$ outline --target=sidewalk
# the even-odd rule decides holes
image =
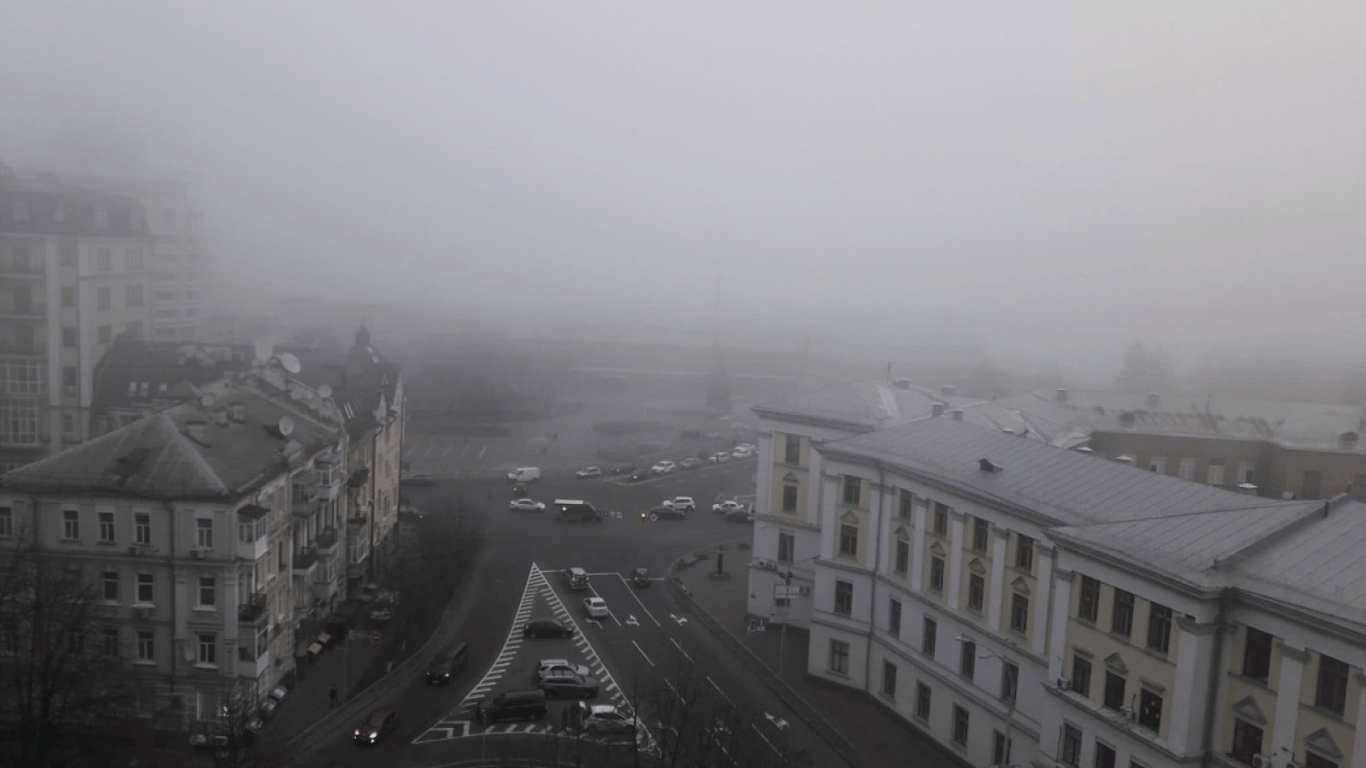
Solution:
[[[361,690],[360,686],[367,670],[385,648],[372,642],[370,631],[359,627],[351,630],[348,637],[334,642],[331,648],[323,651],[315,661],[303,664],[298,670],[292,690],[260,737],[262,746],[267,749],[282,746],[292,738],[335,712],[330,701],[330,691],[335,685],[338,695],[337,710],[341,710]]]
[[[674,571],[682,585],[690,591],[694,611],[705,611],[711,620],[702,622],[728,634],[728,644],[747,651],[773,675],[769,685],[797,711],[809,713],[816,733],[824,735],[831,748],[845,756],[851,768],[903,768],[910,763],[920,768],[962,768],[967,765],[877,702],[860,691],[806,676],[810,636],[805,630],[771,625],[761,632],[750,633],[747,606],[749,552],[726,543],[725,569],[730,578],[714,578],[715,560],[705,559]]]

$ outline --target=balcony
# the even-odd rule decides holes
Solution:
[[[238,677],[253,679],[259,679],[264,672],[271,667],[271,655],[268,651],[263,653],[255,659],[243,658],[250,655],[250,649],[244,648],[239,648],[238,670]]]
[[[264,623],[267,613],[267,597],[265,593],[254,593],[240,605],[238,611],[239,623],[248,624],[259,626]]]
[[[34,302],[27,305],[0,304],[0,318],[9,319],[43,319],[46,315],[46,302]]]
[[[296,575],[307,575],[319,562],[317,547],[306,547],[295,553],[293,560],[293,573]]]
[[[340,542],[338,529],[334,528],[326,528],[317,535],[314,540],[314,545],[319,554],[323,556],[329,556],[335,553]]]

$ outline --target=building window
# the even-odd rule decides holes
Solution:
[[[979,613],[982,609],[984,598],[985,583],[983,577],[977,574],[970,574],[969,581],[968,608]]]
[[[927,616],[923,619],[922,642],[922,652],[926,655],[931,657],[935,656],[937,643],[937,622]]]
[[[1339,768],[1337,763],[1310,752],[1306,752],[1305,759],[1305,768]]]
[[[102,630],[101,650],[101,654],[108,657],[115,657],[119,656],[119,630],[116,628],[106,628]]]
[[[1116,764],[1116,752],[1112,747],[1098,741],[1095,746],[1095,751],[1094,768],[1115,768]]]
[[[1111,631],[1116,634],[1126,637],[1131,636],[1134,605],[1134,594],[1115,588],[1114,594],[1112,624]]]
[[[1303,472],[1302,490],[1301,499],[1317,499],[1321,498],[1322,478],[1321,472],[1316,470],[1307,470]]]
[[[216,579],[213,577],[199,577],[199,607],[212,607],[216,605]]]
[[[62,414],[62,420],[61,431],[64,436],[70,436],[74,434],[75,426],[74,416],[70,414]]]
[[[1211,458],[1208,463],[1207,470],[1207,484],[1212,485],[1224,485],[1224,479],[1225,461],[1221,458]]]
[[[1235,718],[1230,756],[1242,764],[1249,766],[1253,766],[1253,758],[1262,754],[1263,731],[1259,727],[1240,719]]]
[[[1084,698],[1089,698],[1089,694],[1092,672],[1092,666],[1089,660],[1077,655],[1073,659],[1071,689]]]
[[[111,293],[111,288],[107,286],[97,287],[96,296],[96,310],[108,310],[112,308]]]
[[[1149,468],[1151,472],[1166,475],[1166,458],[1163,456],[1151,456],[1149,462]]]
[[[858,527],[855,525],[843,524],[840,526],[839,549],[840,556],[856,557],[858,545]]]
[[[1013,632],[1023,633],[1027,632],[1029,611],[1029,602],[1028,597],[1015,593],[1012,597],[1012,602],[1010,620],[1010,628]]]
[[[935,502],[933,514],[933,533],[942,536],[946,536],[948,532],[949,507],[939,502]]]
[[[977,517],[974,521],[972,549],[983,553],[987,550],[989,541],[989,533],[990,525],[988,521]]]
[[[853,583],[840,580],[836,580],[835,585],[834,612],[841,615],[849,616],[852,611]]]
[[[137,579],[137,603],[152,604],[154,601],[154,578],[152,574],[138,574]]]
[[[115,534],[114,513],[111,511],[103,511],[98,513],[99,531],[99,541],[109,543],[115,542]]]
[[[975,673],[976,647],[975,642],[967,640],[961,641],[960,656],[960,675],[971,681]]]
[[[1151,603],[1149,617],[1147,644],[1148,648],[1164,654],[1168,653],[1170,640],[1172,621],[1172,609],[1156,603]]]
[[[1106,672],[1103,705],[1108,708],[1115,710],[1124,709],[1124,704],[1126,682],[1124,678],[1110,672]]]
[[[211,518],[196,518],[197,546],[202,549],[213,549],[213,522]]]
[[[898,515],[900,520],[910,522],[913,517],[914,501],[915,497],[914,494],[904,489],[899,489],[899,506]]]
[[[929,686],[923,683],[917,683],[917,687],[916,706],[915,713],[917,717],[923,720],[927,720],[930,716],[931,712],[931,696],[932,692]]]
[[[154,661],[155,657],[154,653],[153,636],[153,632],[145,630],[139,630],[137,633],[137,652],[139,661]]]
[[[1344,713],[1349,672],[1349,664],[1321,654],[1319,658],[1319,666],[1315,704],[1318,707],[1340,715]]]
[[[110,248],[103,246],[95,248],[96,271],[110,271],[112,267],[111,253]],[[97,209],[97,222],[100,218],[99,214],[104,210],[102,206]]]
[[[1242,673],[1246,677],[1266,683],[1269,677],[1273,640],[1273,635],[1248,626],[1246,632]]]
[[[198,664],[208,666],[216,666],[216,652],[217,646],[215,634],[198,634]]]
[[[789,564],[793,562],[794,558],[795,538],[793,534],[787,533],[780,533],[778,537],[778,554],[777,558],[778,562]]]
[[[1155,731],[1160,731],[1163,702],[1162,696],[1143,688],[1140,692],[1140,704],[1138,714],[1138,722],[1142,725]]]
[[[76,304],[76,292],[74,287],[62,287],[60,293],[60,302],[62,307],[74,307]]]
[[[785,512],[794,512],[797,510],[798,488],[794,485],[784,485],[782,491],[782,504],[781,509]]]
[[[62,370],[63,374],[63,386],[74,388],[78,385],[78,376],[76,367],[72,366],[64,366]]]
[[[61,328],[61,343],[64,348],[74,348],[78,346],[78,334],[76,328],[67,326]]]
[[[942,592],[944,585],[944,562],[942,558],[932,556],[930,566],[930,589],[935,592]]]
[[[890,698],[895,698],[897,673],[897,668],[895,664],[884,659],[882,682],[882,694]]]
[[[67,509],[63,511],[63,538],[66,540],[79,540],[79,510]]]
[[[784,463],[795,466],[800,465],[800,437],[795,435],[786,435],[784,443]]]
[[[1028,572],[1032,571],[1034,544],[1034,540],[1026,536],[1017,536],[1016,559],[1015,566],[1019,569]]]
[[[1013,704],[1016,700],[1018,691],[1018,685],[1019,669],[1017,664],[1003,659],[1002,664],[1001,695],[1002,699]]]
[[[109,325],[101,325],[97,327],[97,343],[104,344],[109,343],[112,338],[112,327]]]
[[[0,508],[0,538],[13,538],[13,515],[11,507],[5,506]]]
[[[104,572],[102,577],[103,587],[103,599],[108,602],[119,602],[119,574],[116,572]]]
[[[902,602],[894,598],[889,598],[888,623],[888,633],[894,637],[899,637],[902,614]]]
[[[969,714],[967,710],[958,705],[954,705],[953,710],[953,733],[952,738],[954,742],[960,746],[966,746],[968,740],[969,726]]]
[[[1064,764],[1075,768],[1079,766],[1082,742],[1082,732],[1077,728],[1069,724],[1064,724],[1063,729],[1060,758]]]
[[[849,643],[837,640],[831,640],[830,644],[829,659],[830,671],[837,674],[844,675],[848,675],[849,653]]]
[[[993,731],[993,765],[1004,766],[1010,764],[1010,759],[1011,745],[1005,734],[999,731]]]
[[[900,539],[896,541],[895,566],[896,573],[903,575],[907,575],[909,568],[909,542]]]
[[[135,543],[142,545],[151,545],[151,531],[150,514],[146,513],[138,513],[134,515],[135,523]]]
[[[1182,458],[1179,463],[1178,468],[1178,478],[1189,481],[1194,479],[1196,462],[1194,458]]]
[[[847,475],[843,476],[842,491],[842,502],[847,505],[856,506],[860,505],[862,479],[855,476]]]
[[[1079,600],[1078,618],[1093,623],[1097,622],[1100,594],[1100,581],[1082,575]]]

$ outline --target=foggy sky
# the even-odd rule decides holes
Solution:
[[[341,296],[474,306],[660,305],[712,313],[719,273],[723,316],[781,318],[797,327],[820,318],[881,318],[910,327],[959,327],[983,333],[1003,357],[1102,355],[1112,361],[1136,337],[1188,360],[1233,351],[1273,355],[1300,349],[1361,359],[1363,243],[1363,7],[1360,3],[854,3],[796,2],[116,3],[92,2],[8,4],[0,31],[0,158],[25,170],[51,150],[49,138],[72,118],[130,125],[145,135],[148,160],[202,175],[200,198],[240,303],[260,305],[325,284]]]

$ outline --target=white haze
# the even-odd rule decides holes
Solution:
[[[282,295],[305,293],[490,309],[620,307],[626,321],[653,306],[705,316],[713,311],[718,273],[723,316],[777,319],[798,328],[826,318],[978,333],[1001,358],[1116,362],[1122,348],[1137,337],[1191,362],[1221,355],[1308,355],[1361,363],[1359,329],[1366,324],[1363,194],[1364,8],[1360,3],[1176,2],[1113,3],[549,2],[92,2],[8,3],[0,29],[0,158],[28,172],[52,152],[50,138],[72,119],[123,125],[142,133],[150,161],[202,174],[201,197],[234,298],[243,307],[274,306]]]

